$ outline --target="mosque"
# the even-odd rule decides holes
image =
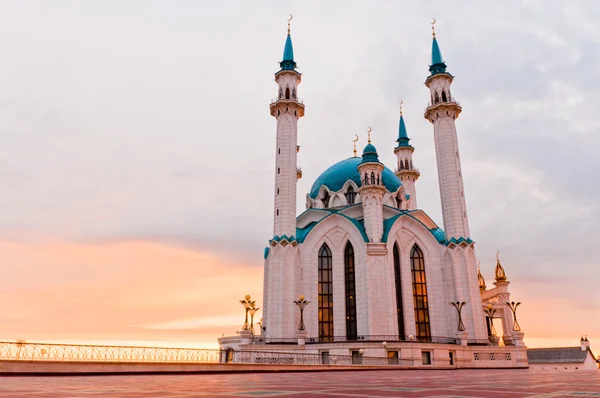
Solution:
[[[392,169],[382,164],[370,136],[361,154],[336,162],[317,177],[306,197],[306,210],[296,217],[297,183],[302,174],[297,164],[298,120],[304,116],[305,104],[297,98],[302,75],[296,69],[289,25],[279,72],[275,73],[278,96],[270,105],[270,113],[276,120],[275,170],[273,235],[264,251],[264,295],[262,303],[263,317],[256,330],[246,322],[238,335],[219,338],[220,349],[228,351],[282,351],[320,354],[325,362],[330,355],[385,357],[391,360],[404,359],[415,366],[496,367],[527,367],[527,352],[516,316],[516,303],[511,303],[505,271],[497,260],[494,287],[489,290],[478,268],[474,241],[470,234],[456,124],[462,109],[452,93],[453,74],[449,73],[433,30],[431,61],[425,83],[430,95],[424,116],[433,126],[443,219],[443,229],[418,206],[416,184],[420,174],[413,161],[414,149],[401,112],[394,154],[398,162]],[[501,326],[501,337],[494,325]]]

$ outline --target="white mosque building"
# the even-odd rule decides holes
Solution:
[[[499,260],[496,264],[494,289],[487,289],[478,267],[475,245],[470,233],[456,127],[455,122],[463,109],[452,94],[453,75],[448,72],[434,32],[431,63],[425,85],[429,90],[429,101],[424,116],[433,126],[443,218],[443,229],[418,206],[416,184],[420,174],[412,161],[415,148],[411,145],[404,119],[400,115],[397,145],[393,150],[398,162],[390,169],[380,162],[377,151],[370,138],[361,155],[336,162],[317,177],[306,197],[306,211],[296,217],[297,183],[302,174],[297,164],[298,120],[304,116],[305,105],[297,97],[302,76],[296,69],[289,26],[280,68],[275,74],[278,96],[270,105],[270,113],[276,120],[275,170],[273,235],[264,251],[264,289],[262,322],[255,333],[246,326],[237,336],[219,338],[222,350],[303,352],[327,355],[356,355],[406,360],[415,366],[502,367],[527,367],[527,356],[522,333],[514,321],[506,277]],[[307,300],[301,326],[298,301]],[[502,336],[496,336],[494,320],[502,325]]]

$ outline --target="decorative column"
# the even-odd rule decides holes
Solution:
[[[277,119],[275,180],[274,201],[274,222],[273,233],[274,237],[290,237],[296,235],[296,191],[297,181],[301,174],[297,166],[297,129],[298,119],[304,115],[305,106],[298,98],[298,86],[301,81],[301,74],[295,70],[296,68],[290,31],[289,18],[288,23],[288,33],[284,48],[283,59],[280,63],[280,69],[275,75],[275,80],[278,85],[278,96],[270,105],[270,114]]]
[[[400,105],[399,137],[397,140],[398,144],[394,151],[397,158],[397,164],[396,175],[401,181],[407,195],[409,195],[407,206],[403,206],[401,201],[406,201],[406,198],[397,198],[398,208],[403,209],[413,210],[417,209],[417,198],[415,184],[420,175],[420,173],[418,169],[414,167],[412,157],[414,149],[409,143],[410,139],[407,134],[407,131],[403,116],[402,107],[403,100]]]
[[[434,32],[432,48],[432,64],[429,68],[430,76],[426,78],[425,85],[430,89],[431,101],[426,109],[424,117],[432,123],[434,128],[434,135],[443,218],[444,228],[447,240],[470,237],[463,183],[457,135],[455,121],[463,109],[451,94],[451,86],[454,76],[447,72]]]
[[[382,173],[385,166],[379,161],[376,148],[371,143],[370,135],[371,128],[368,129],[368,143],[363,150],[362,159],[357,168],[361,177],[361,186],[358,191],[362,199],[365,229],[370,242],[375,243],[381,242],[383,231],[383,197],[386,191],[385,187],[382,180]]]

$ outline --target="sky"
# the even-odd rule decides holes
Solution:
[[[488,287],[492,284],[497,249],[511,285],[512,300],[520,301],[519,320],[529,346],[576,345],[583,333],[600,352],[600,267],[597,232],[600,221],[600,114],[597,109],[600,86],[596,68],[600,63],[599,2],[593,1],[420,2],[406,1],[238,1],[216,2],[185,0],[21,1],[0,1],[0,294],[0,340],[99,342],[216,347],[216,338],[240,330],[244,313],[239,301],[247,292],[262,305],[263,249],[272,236],[275,124],[267,106],[278,91],[273,76],[281,59],[289,14],[293,14],[292,29],[295,57],[303,78],[298,93],[306,105],[306,116],[299,121],[299,162],[304,174],[298,185],[298,212],[304,211],[305,195],[318,175],[330,165],[351,155],[354,133],[364,147],[368,125],[382,161],[393,170],[399,101],[404,100],[404,116],[421,176],[416,185],[420,207],[442,226],[432,127],[422,116],[430,95],[424,84],[430,62],[432,17],[437,19],[436,35],[449,71],[455,76],[452,92],[463,108],[457,126],[471,233]]]

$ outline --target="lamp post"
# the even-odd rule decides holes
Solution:
[[[240,300],[240,303],[244,306],[245,312],[245,320],[243,325],[242,328],[243,331],[248,331],[250,330],[250,326],[248,322],[248,316],[249,310],[255,305],[255,301],[251,301],[251,296],[247,294],[244,299],[245,300]]]
[[[255,302],[251,302],[250,306],[251,307],[247,310],[250,315],[250,325],[249,330],[253,336],[255,334],[254,330],[253,321],[253,320],[255,313],[261,308],[255,307]]]
[[[514,301],[510,302],[506,302],[505,304],[510,308],[513,315],[513,320],[514,324],[513,327],[513,331],[518,332],[522,331],[521,330],[517,320],[516,313],[518,306],[522,303],[520,302],[515,303]]]
[[[461,313],[462,309],[466,303],[467,302],[463,302],[458,301],[454,302],[449,303],[454,306],[456,308],[458,315],[458,331],[461,332],[465,331],[466,329],[463,323],[462,319],[462,315]]]
[[[484,312],[488,317],[490,320],[490,324],[491,334],[492,336],[496,336],[497,334],[493,323],[493,319],[496,311],[491,304],[488,304],[488,306],[486,310],[484,310]]]
[[[310,301],[306,301],[304,295],[299,296],[299,300],[293,302],[298,306],[300,313],[300,319],[298,327],[298,331],[304,331],[305,327],[303,319],[303,312],[306,305],[310,303]]]

